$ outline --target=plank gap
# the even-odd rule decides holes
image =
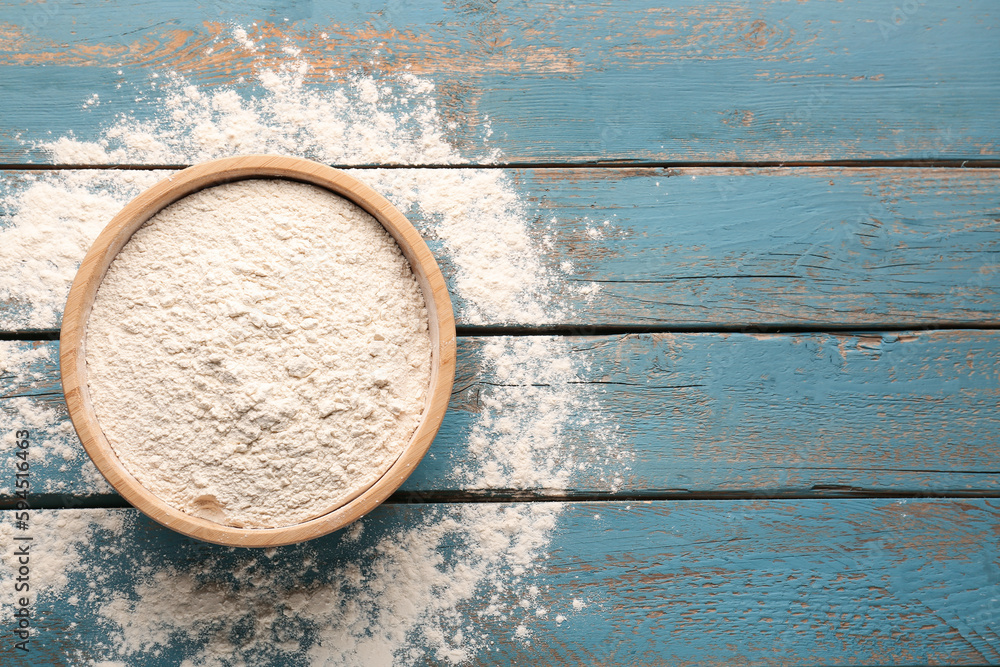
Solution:
[[[875,325],[861,325],[846,323],[835,323],[814,325],[792,324],[767,325],[754,323],[725,325],[714,324],[650,325],[604,325],[572,324],[526,326],[522,325],[502,325],[496,326],[460,325],[455,328],[458,337],[543,336],[602,336],[652,334],[719,334],[734,333],[757,334],[822,334],[829,333],[844,334],[893,333],[958,330],[969,331],[1000,331],[1000,321],[987,322],[952,322],[918,323],[898,322]],[[60,330],[28,330],[0,332],[0,341],[58,341],[60,336]]]
[[[493,326],[463,325],[456,327],[457,335],[463,337],[530,336],[601,336],[647,334],[717,334],[734,333],[757,334],[819,334],[832,333],[843,334],[896,333],[920,331],[975,330],[991,331],[1000,330],[1000,321],[985,322],[947,322],[927,323],[897,322],[875,325],[861,325],[849,323],[811,324],[786,324],[772,325],[751,323],[726,325],[712,324],[650,325],[597,325],[579,324],[524,326],[517,325]]]
[[[385,501],[386,505],[533,503],[575,502],[722,501],[745,500],[796,500],[879,499],[1000,499],[1000,490],[887,490],[883,491],[843,486],[818,486],[811,489],[735,491],[694,491],[681,489],[620,492],[583,492],[548,490],[528,491],[513,489],[409,491],[396,492]],[[87,496],[72,496],[65,494],[39,494],[28,499],[29,510],[90,509],[129,508],[133,507],[123,498],[115,493]],[[0,511],[17,509],[18,498],[0,500]]]
[[[21,331],[0,332],[0,341],[51,341],[58,340],[60,336],[60,330],[25,330]]]

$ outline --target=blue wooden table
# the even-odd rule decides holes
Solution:
[[[1000,663],[1000,179],[1000,6],[984,0],[949,6],[923,2],[548,2],[383,0],[377,3],[128,1],[87,4],[20,0],[0,8],[0,335],[0,516],[2,665],[404,664],[804,665]],[[129,507],[98,477],[69,424],[58,378],[58,308],[46,310],[45,294],[66,287],[43,276],[80,255],[55,241],[90,211],[51,212],[59,198],[34,198],[46,184],[120,205],[142,186],[202,158],[188,128],[171,135],[164,91],[179,77],[206,101],[227,90],[248,107],[267,98],[262,72],[305,60],[302,87],[329,97],[367,77],[391,87],[409,75],[433,85],[414,96],[438,114],[447,163],[362,154],[325,160],[383,185],[405,173],[499,177],[520,200],[532,250],[553,280],[530,298],[548,310],[542,319],[497,316],[461,283],[466,266],[436,216],[411,206],[406,213],[427,233],[452,291],[460,331],[458,377],[446,420],[426,459],[398,493],[354,528],[302,545],[270,550],[233,550],[195,542],[156,525]],[[114,128],[144,123],[171,147],[160,150],[115,138]],[[537,474],[513,473],[497,452],[522,442]],[[66,159],[58,140],[89,142],[104,161]],[[400,146],[411,140],[399,92],[391,92],[383,112],[399,121]],[[28,440],[30,491],[17,497],[18,443]],[[331,147],[313,143],[300,153],[321,160]],[[31,230],[56,240],[35,245]]]

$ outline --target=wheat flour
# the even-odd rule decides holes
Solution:
[[[59,326],[63,307],[71,284],[81,260],[104,226],[131,199],[170,173],[162,171],[113,172],[90,170],[27,173],[0,182],[0,304],[0,327],[7,329],[51,329]]]
[[[0,341],[0,379],[3,383],[0,393],[0,452],[15,452],[16,432],[22,429],[30,430],[32,443],[28,453],[28,460],[35,474],[33,480],[34,489],[43,493],[72,492],[79,494],[112,493],[111,489],[82,448],[68,416],[64,399],[50,395],[58,382],[58,349],[53,345],[37,345],[21,341]],[[13,479],[19,458],[7,455],[0,465]]]
[[[150,549],[141,535],[161,532],[126,529],[119,542],[138,562],[126,561],[127,576],[98,587],[97,607],[81,608],[80,625],[101,631],[73,637],[84,665],[114,660],[131,665],[171,646],[188,646],[186,665],[341,664],[350,665],[490,662],[492,641],[531,642],[536,630],[568,626],[585,601],[546,598],[545,559],[557,532],[562,503],[517,503],[509,505],[420,505],[408,525],[383,524],[391,508],[365,519],[359,542],[368,546],[333,569],[326,560],[349,539],[314,553],[311,544],[240,553],[240,566],[234,569],[221,549],[182,552]],[[234,49],[244,41],[269,59],[255,71],[257,90],[196,86],[167,73],[155,89],[140,92],[154,101],[155,114],[124,114],[90,143],[69,136],[46,142],[56,163],[183,163],[248,152],[288,153],[336,164],[479,164],[500,158],[483,145],[451,145],[433,81],[408,75],[383,75],[375,62],[371,74],[313,87],[305,82],[310,63],[291,58],[275,69],[276,53],[297,42],[274,46],[266,29],[248,25],[241,40],[222,35],[213,49]],[[465,341],[472,399],[463,405],[469,426],[453,425],[454,481],[459,489],[529,488],[554,490],[603,476],[616,478],[629,453],[618,440],[612,448],[598,390],[588,380],[589,348],[560,337],[494,338],[486,345]],[[563,278],[572,268],[549,264],[549,258],[567,255],[563,239],[549,233],[507,170],[465,167],[457,169],[378,169],[352,172],[387,196],[441,252],[460,323],[471,324],[535,323],[574,320],[564,296],[596,294],[597,285]],[[13,226],[0,233],[0,279],[26,255],[50,257],[65,227],[92,239],[107,220],[92,220],[68,207],[63,218],[44,215],[48,198],[82,196],[86,189],[118,208],[133,195],[120,180],[138,172],[93,170],[74,177],[94,179],[92,185],[67,183],[67,172],[43,175],[6,199]],[[68,249],[65,260],[28,297],[17,280],[9,281],[0,297],[18,300],[36,321],[56,322],[82,250]],[[86,558],[77,567],[88,577],[118,567],[119,560]],[[81,535],[67,530],[51,548],[80,544]],[[249,628],[250,637],[235,647],[230,638]],[[323,583],[305,584],[316,571],[329,575]],[[34,236],[21,229],[37,225]],[[428,457],[444,455],[434,447]]]
[[[122,464],[151,492],[182,511],[227,525],[257,528],[289,526],[319,515],[375,482],[397,458],[419,423],[430,379],[430,339],[422,292],[397,244],[375,219],[355,204],[318,187],[293,181],[255,179],[226,184],[191,194],[159,212],[139,229],[116,257],[101,284],[88,325],[87,352],[88,378],[96,415]]]

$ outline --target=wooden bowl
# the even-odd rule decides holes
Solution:
[[[281,156],[254,155],[221,159],[196,165],[163,180],[130,202],[105,228],[86,255],[72,285],[65,310],[60,340],[60,362],[62,383],[71,419],[89,455],[109,483],[131,504],[162,525],[195,538],[224,545],[248,547],[265,547],[296,543],[324,535],[352,523],[384,501],[409,476],[428,449],[439,428],[449,400],[455,372],[456,348],[454,316],[445,281],[427,246],[410,222],[388,201],[366,185],[341,171],[308,160]],[[398,458],[383,476],[340,506],[323,515],[298,524],[278,528],[252,529],[223,525],[182,512],[155,496],[124,468],[104,434],[94,412],[88,386],[85,346],[88,320],[99,287],[111,263],[133,234],[158,211],[193,192],[224,183],[255,178],[282,178],[317,185],[355,203],[377,219],[398,243],[421,287],[427,306],[432,352],[431,381],[421,422]]]

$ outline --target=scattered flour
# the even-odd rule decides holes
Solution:
[[[468,324],[534,324],[564,320],[569,313],[552,298],[561,290],[569,291],[557,273],[547,267],[527,222],[531,218],[510,177],[503,170],[422,170],[394,169],[354,172],[355,176],[365,180],[416,220],[422,220],[429,235],[440,240],[454,267],[450,282],[457,295],[461,318]]]
[[[534,628],[557,612],[553,628],[583,608],[528,593],[539,583],[562,504],[522,503],[509,505],[418,505],[395,524],[397,505],[343,533],[335,548],[306,544],[265,551],[233,552],[205,545],[182,545],[132,512],[92,510],[86,514],[97,524],[119,515],[134,523],[100,548],[118,548],[124,558],[70,560],[59,566],[74,577],[106,576],[99,598],[81,606],[81,624],[100,623],[109,639],[81,648],[79,664],[132,664],[141,657],[166,655],[172,646],[185,646],[186,665],[338,664],[357,665],[489,662],[490,642],[499,635],[530,643]],[[312,88],[303,82],[309,63],[296,61],[256,72],[262,93],[255,96],[228,88],[200,89],[173,75],[158,80],[159,112],[144,117],[122,115],[93,143],[66,136],[45,144],[56,163],[188,164],[225,155],[259,152],[294,154],[333,164],[459,165],[468,161],[448,140],[432,82],[406,74],[393,78],[358,76],[347,84]],[[572,316],[554,295],[574,293],[549,264],[530,212],[512,179],[501,169],[361,169],[353,173],[380,191],[407,214],[425,237],[438,244],[460,322],[468,324],[542,324]],[[566,438],[578,428],[593,434],[593,449],[605,448],[599,404],[584,381],[588,355],[562,338],[495,338],[478,353],[480,368],[465,400],[475,414],[467,438],[468,460],[453,463],[463,488],[562,488],[571,483],[579,465]],[[138,180],[159,181],[151,172],[98,171],[42,173],[3,200],[8,226],[0,231],[0,299],[20,306],[0,310],[0,327],[54,327],[79,260],[108,219],[139,189]],[[59,532],[52,551],[80,550],[90,535],[74,527]],[[233,35],[254,55],[267,48],[249,27]],[[330,563],[331,554],[350,547],[363,550]],[[37,266],[21,269],[24,257],[38,258]]]
[[[64,593],[74,573],[79,571],[83,554],[90,553],[92,557],[99,557],[102,551],[111,552],[117,549],[113,542],[103,547],[91,547],[90,542],[102,531],[120,535],[122,531],[124,513],[116,512],[68,509],[64,510],[31,513],[30,583],[35,587],[30,590],[34,600],[52,599]],[[4,573],[5,577],[15,570],[17,561],[15,550],[24,543],[12,539],[25,534],[17,532],[12,521],[0,522],[0,550],[3,554],[3,567],[10,570]],[[95,587],[108,581],[107,572],[97,571],[94,578]],[[81,591],[84,596],[97,600],[96,591]]]
[[[48,510],[31,512],[33,593],[36,603],[58,603],[62,618],[93,629],[91,636],[73,641],[79,652],[68,664],[81,665],[158,663],[209,666],[252,665],[323,665],[460,664],[475,660],[496,638],[496,630],[510,624],[509,636],[526,639],[544,614],[518,603],[519,597],[544,570],[538,563],[557,519],[548,506],[515,507],[487,504],[442,507],[423,511],[396,506],[380,518],[363,519],[373,538],[361,549],[344,537],[320,550],[312,542],[273,550],[233,550],[203,545],[151,527],[150,522],[131,510]],[[1,568],[9,569],[14,560],[13,525],[0,522],[0,543],[5,546]],[[170,553],[175,563],[163,565],[163,553]],[[563,614],[574,614],[568,603],[561,604]],[[415,525],[406,525],[416,515],[426,515]]]
[[[493,386],[478,393],[479,415],[468,436],[469,458],[465,463],[456,467],[455,476],[469,485],[480,488],[526,488],[559,490],[568,487],[571,471],[560,443],[565,441],[566,431],[574,427],[573,416],[585,413],[587,398],[575,383],[581,370],[581,361],[573,359],[571,345],[558,338],[548,337],[515,338],[501,337],[488,342],[481,351],[481,363]],[[511,410],[515,405],[522,409]]]
[[[16,430],[28,429],[32,435],[28,461],[35,471],[47,471],[34,477],[35,490],[47,493],[101,494],[113,492],[84,451],[68,417],[64,400],[54,393],[59,390],[57,347],[52,345],[0,340],[0,452],[15,452]],[[18,458],[8,455],[2,463],[3,468],[10,471],[12,480]]]
[[[265,70],[258,76],[266,94],[247,98],[230,88],[205,92],[174,75],[161,89],[164,112],[148,119],[121,118],[94,143],[65,136],[41,145],[61,164],[187,164],[235,154],[273,153],[298,155],[331,164],[459,164],[468,161],[443,138],[443,122],[433,97],[433,83],[407,74],[384,84],[369,77],[357,77],[345,88],[314,90],[303,83],[304,64],[298,63],[279,70]],[[359,170],[352,173],[389,197],[428,237],[439,238],[454,261],[453,283],[459,317],[470,324],[539,323],[563,320],[566,313],[552,295],[594,288],[592,284],[567,285],[556,267],[548,267],[532,238],[529,213],[509,175],[499,169],[458,169],[454,170]],[[0,200],[11,221],[5,229],[0,215],[0,299],[23,307],[0,311],[0,328],[52,328],[59,325],[59,316],[79,261],[105,224],[129,200],[167,174],[163,172],[124,171],[80,171],[42,174]],[[49,230],[59,224],[65,232],[55,239]]]
[[[81,260],[100,232],[125,204],[146,188],[167,176],[169,172],[79,170],[33,173],[20,177],[20,181],[5,181],[0,187],[3,194],[0,198],[0,301],[4,306],[0,311],[0,329],[50,329],[58,327],[68,291]]]
[[[371,215],[347,200],[312,185],[283,180],[244,180],[196,192],[162,210],[137,231],[115,259],[102,282],[87,327],[88,378],[96,415],[121,462],[148,490],[179,510],[227,525],[257,528],[290,526],[324,514],[377,481],[396,460],[420,421],[430,379],[430,338],[423,294],[396,242]]]

